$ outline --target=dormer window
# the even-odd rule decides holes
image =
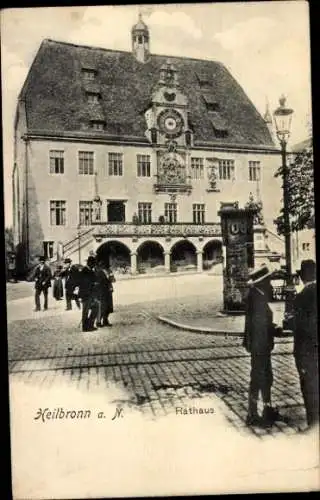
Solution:
[[[207,110],[210,111],[215,112],[220,111],[220,108],[218,103],[217,103],[212,102],[207,104]]]
[[[94,130],[103,131],[105,127],[105,122],[100,120],[92,120],[91,123],[91,128]]]
[[[203,98],[205,102],[207,110],[211,112],[216,112],[220,111],[220,107],[215,97],[209,94],[208,95],[204,94],[203,93]]]
[[[197,71],[196,75],[200,85],[200,87],[211,87],[212,85],[212,76],[206,73],[198,72]]]
[[[97,71],[91,68],[82,68],[82,76],[85,81],[94,81],[96,77],[96,76]]]
[[[229,128],[227,123],[223,116],[218,112],[210,112],[209,115],[209,119],[211,122],[214,132],[216,138],[224,138],[228,136],[228,130]]]
[[[88,103],[99,103],[101,97],[99,93],[91,92],[87,92],[87,99]]]

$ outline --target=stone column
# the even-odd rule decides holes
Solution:
[[[198,272],[202,272],[203,270],[203,252],[204,251],[201,250],[197,251],[197,270]]]
[[[170,252],[165,252],[164,254],[165,270],[166,272],[170,272],[170,266],[171,268],[170,262],[171,258],[170,260],[170,254],[171,256]]]
[[[137,254],[134,252],[133,252],[130,254],[131,258],[131,274],[133,275],[137,273]]]

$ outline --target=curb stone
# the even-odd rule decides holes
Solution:
[[[166,317],[162,316],[158,316],[157,318],[160,322],[165,323],[169,325],[179,329],[203,334],[222,335],[226,335],[239,337],[243,337],[244,333],[241,331],[229,330],[223,329],[225,330],[219,330],[208,327],[200,327],[183,324],[172,320]]]

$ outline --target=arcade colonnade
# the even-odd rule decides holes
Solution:
[[[142,272],[142,268],[163,266],[165,272],[175,271],[180,267],[190,266],[200,272],[204,269],[208,269],[214,264],[219,262],[223,259],[224,249],[222,245],[222,239],[218,237],[213,238],[201,237],[175,238],[170,237],[156,238],[131,238],[127,237],[119,238],[95,238],[92,243],[89,250],[94,252],[98,258],[107,261],[112,267],[123,266],[130,267],[131,274],[136,274]]]

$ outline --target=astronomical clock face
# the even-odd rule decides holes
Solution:
[[[173,109],[166,109],[161,112],[158,117],[158,124],[161,132],[172,138],[177,137],[181,135],[184,123],[182,117],[179,112]]]

